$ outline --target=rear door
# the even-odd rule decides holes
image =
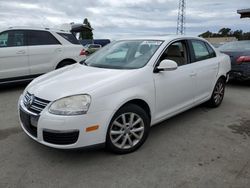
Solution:
[[[0,33],[0,79],[8,81],[13,78],[17,79],[24,76],[28,76],[29,74],[28,54],[26,36],[26,32],[23,30],[11,30]]]
[[[62,53],[62,47],[60,43],[49,31],[29,30],[28,33],[28,42],[30,70],[31,74],[33,75],[45,73],[53,70],[56,65],[57,62],[59,57]]]
[[[194,63],[195,78],[195,101],[197,102],[205,100],[210,97],[211,94],[213,90],[214,84],[216,81],[217,76],[219,67],[219,61],[217,57],[216,58],[216,54],[212,48],[209,44],[201,40],[189,40],[189,47],[191,54],[191,60],[193,65]]]

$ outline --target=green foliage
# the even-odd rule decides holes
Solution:
[[[213,33],[209,31],[207,31],[199,35],[201,37],[205,38],[222,37],[235,37],[239,40],[250,40],[250,32],[247,32],[245,33],[241,30],[232,31],[230,28],[223,28],[219,30],[218,33]]]
[[[88,30],[88,29],[80,33],[79,39],[93,39],[93,34],[91,25],[87,18],[85,18],[83,22],[83,24],[87,26],[87,27],[91,29]]]
[[[231,29],[229,28],[224,28],[220,29],[218,33],[223,37],[226,37],[231,35]]]

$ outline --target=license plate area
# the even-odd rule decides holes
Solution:
[[[21,108],[20,109],[20,118],[24,128],[25,128],[25,130],[29,132],[32,136],[37,137],[37,125],[39,117],[40,116],[35,116],[31,115],[26,112]]]

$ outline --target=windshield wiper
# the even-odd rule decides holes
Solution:
[[[78,63],[82,64],[86,66],[90,66],[85,62],[85,60],[82,61]]]

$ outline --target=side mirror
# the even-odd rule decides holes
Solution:
[[[177,69],[178,67],[177,63],[175,61],[167,59],[163,60],[162,60],[158,66],[158,67],[155,68],[154,72],[157,73],[161,71],[172,71]]]

